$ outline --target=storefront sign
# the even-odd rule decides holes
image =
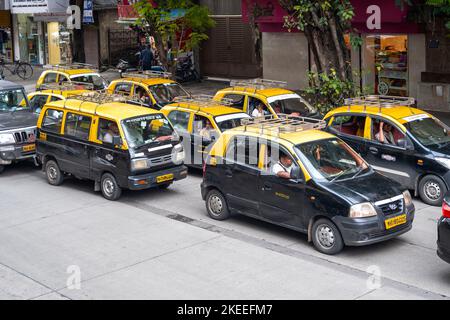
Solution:
[[[93,10],[93,0],[84,0],[83,22],[85,24],[89,24],[94,23]]]
[[[9,0],[10,2],[11,14],[31,14],[48,13],[65,12],[69,4],[69,0],[57,0],[59,1],[51,0]]]

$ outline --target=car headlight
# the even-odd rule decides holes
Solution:
[[[14,144],[15,142],[15,140],[13,134],[0,134],[0,144]]]
[[[350,208],[350,212],[349,217],[354,218],[362,218],[376,216],[377,214],[376,210],[375,209],[371,203],[363,203],[355,205],[354,205]]]
[[[178,144],[173,148],[172,159],[175,164],[179,164],[185,161],[185,154],[184,149],[182,143]]]
[[[412,206],[413,204],[411,195],[409,191],[407,190],[403,192],[403,195],[406,207],[407,206]]]
[[[448,169],[450,169],[450,159],[448,158],[438,157],[433,158],[439,163]]]
[[[149,162],[147,159],[133,159],[131,162],[131,169],[134,171],[147,169],[150,167]]]

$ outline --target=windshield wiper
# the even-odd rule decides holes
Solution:
[[[352,176],[352,180],[353,179],[360,175],[365,169],[365,168],[361,166],[355,174],[355,175]]]
[[[349,168],[341,172],[337,175],[331,180],[330,181],[330,182],[334,182],[335,181],[342,176],[347,173],[351,171],[352,169],[353,168]]]

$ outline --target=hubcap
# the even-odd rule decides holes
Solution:
[[[114,184],[112,180],[110,179],[105,179],[103,183],[103,189],[105,193],[109,196],[111,196],[114,192]]]
[[[218,215],[222,212],[223,206],[222,200],[218,196],[214,195],[215,196],[210,197],[209,202],[209,208],[210,210],[214,215]]]
[[[50,179],[51,180],[56,180],[58,175],[57,171],[55,167],[51,166],[50,168],[49,166],[48,172],[48,176]]]
[[[441,189],[438,183],[432,181],[428,181],[424,186],[425,194],[430,200],[437,200],[440,198],[441,194]]]
[[[319,241],[320,245],[326,248],[331,248],[334,244],[335,243],[335,239],[333,231],[328,225],[320,225],[317,229],[317,240]]]

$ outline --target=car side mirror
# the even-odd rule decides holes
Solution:
[[[291,171],[291,179],[294,180],[298,182],[302,182],[303,178],[303,175],[301,170],[299,166],[294,166]]]
[[[400,147],[408,150],[412,150],[413,148],[413,147],[409,141],[405,138],[401,139],[400,138],[397,142],[398,147]]]
[[[114,136],[113,138],[113,142],[112,140],[114,146],[118,146],[119,148],[122,147],[122,140],[120,136]]]

